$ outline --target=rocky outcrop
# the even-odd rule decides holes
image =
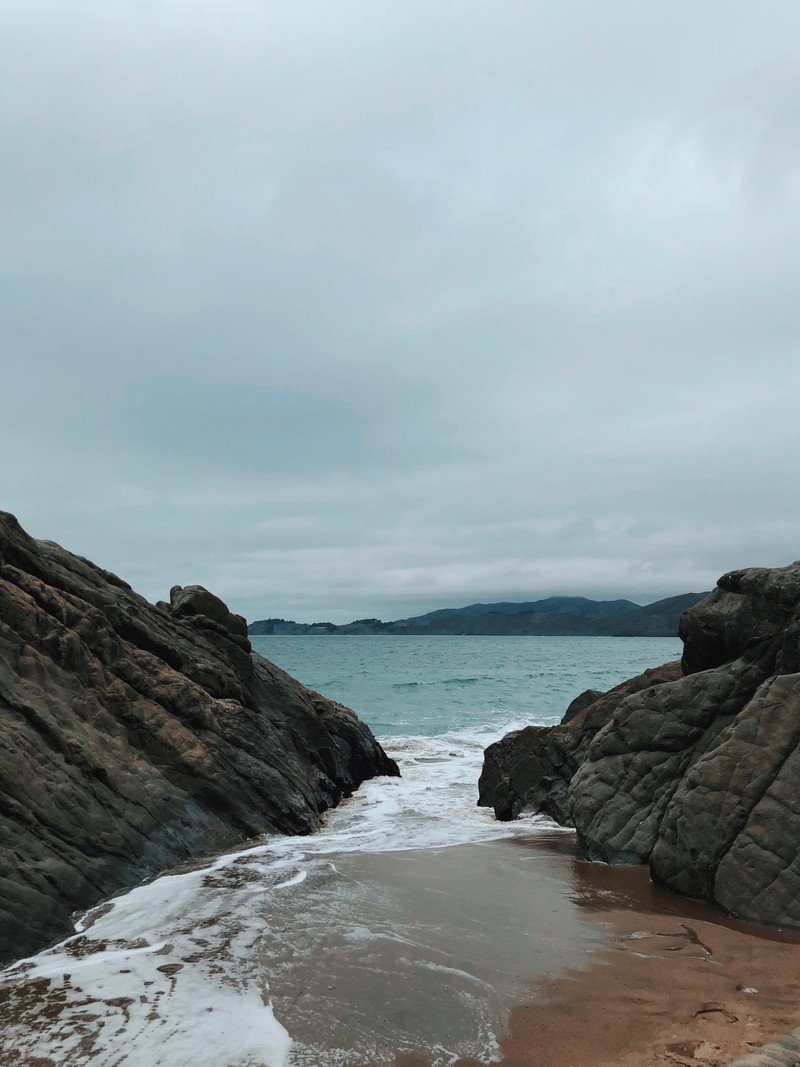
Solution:
[[[576,827],[585,855],[605,862],[647,862],[655,879],[677,891],[714,902],[732,914],[772,924],[800,927],[800,677],[800,562],[781,569],[756,568],[726,573],[711,594],[681,618],[680,633],[685,645],[680,676],[657,677],[627,693],[613,690],[558,728],[519,731],[487,749],[480,802],[491,804],[502,819],[537,806]]]
[[[552,727],[531,726],[508,734],[485,750],[483,767],[479,782],[479,805],[493,807],[497,818],[503,820],[513,819],[524,813],[543,811],[562,825],[573,825],[568,787],[596,734],[610,722],[616,709],[626,697],[681,676],[680,663],[676,661],[648,671],[615,687],[605,694],[589,689],[570,704],[559,725]]]
[[[51,543],[30,539],[11,515],[0,513],[0,958],[4,961],[37,949],[71,930],[71,914],[158,871],[266,831],[306,833],[318,826],[323,812],[353,791],[366,778],[399,772],[368,730],[351,711],[309,690],[251,651],[244,620],[201,586],[174,587],[168,603],[150,604],[117,577]]]

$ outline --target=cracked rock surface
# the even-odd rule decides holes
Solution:
[[[173,587],[169,603],[150,604],[119,578],[51,542],[32,540],[9,513],[0,515],[0,962],[28,954],[72,931],[71,914],[166,868],[267,831],[306,833],[318,827],[322,813],[368,778],[399,771],[354,712],[309,690],[251,651],[244,619],[229,612],[221,600],[199,586]]]
[[[654,879],[681,893],[713,902],[734,915],[779,926],[800,926],[800,562],[784,568],[754,568],[726,573],[710,595],[683,615],[679,630],[685,646],[681,664],[670,664],[616,687],[555,727],[526,729],[509,735],[486,750],[479,802],[494,807],[498,818],[513,818],[522,811],[544,810],[563,823],[575,826],[587,857],[612,863],[648,863]]]

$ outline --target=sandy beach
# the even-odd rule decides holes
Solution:
[[[767,929],[729,919],[706,905],[684,900],[651,884],[644,868],[614,868],[582,861],[570,835],[551,836],[439,850],[336,857],[336,878],[350,884],[369,937],[354,938],[329,914],[329,931],[305,964],[288,970],[271,985],[276,1015],[294,1037],[296,1062],[424,1067],[445,1062],[454,1050],[484,1046],[482,1054],[461,1055],[457,1067],[486,1063],[490,1031],[500,1043],[490,1061],[500,1067],[701,1067],[722,1064],[797,1026],[800,1013],[800,934]]]
[[[587,966],[536,986],[534,1003],[516,1006],[510,1014],[508,1035],[501,1040],[503,1067],[649,1067],[653,1065],[719,1065],[752,1050],[798,1025],[800,994],[800,937],[796,932],[773,931],[727,918],[705,904],[684,900],[651,884],[644,868],[613,868],[573,859],[579,902],[604,926],[604,948],[586,959]]]
[[[102,918],[61,957],[52,982],[21,971],[0,988],[0,1061],[20,1067],[123,1067],[149,1063],[182,1067],[198,1062],[245,1067],[478,1067],[717,1067],[798,1026],[800,994],[800,934],[747,925],[652,885],[642,867],[610,867],[581,860],[573,834],[521,825],[515,837],[438,848],[321,854],[297,876],[285,877],[292,867],[261,868],[261,850],[245,851],[216,875],[199,872],[197,909],[185,930],[180,919],[168,941],[106,941],[101,934]],[[259,902],[248,927],[240,929],[243,899]]]

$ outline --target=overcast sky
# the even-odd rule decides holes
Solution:
[[[723,571],[745,565],[783,565],[800,556],[800,6],[796,1],[498,0],[4,0],[0,17],[2,280],[0,287],[2,506],[35,536],[52,539],[120,574],[153,601],[175,584],[203,583],[247,616],[343,621],[368,614],[390,619],[479,600],[526,599],[556,593],[646,600],[710,587]]]

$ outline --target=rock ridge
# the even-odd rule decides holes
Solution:
[[[150,604],[122,579],[51,542],[31,539],[11,514],[0,514],[0,962],[36,951],[71,930],[71,914],[167,868],[264,832],[307,833],[318,827],[322,814],[371,776],[400,773],[354,712],[309,690],[251,650],[245,620],[202,586],[173,587],[169,603]]]
[[[498,818],[514,818],[523,811],[544,810],[563,824],[575,826],[582,849],[589,858],[612,863],[647,863],[655,880],[682,894],[711,901],[734,916],[782,926],[800,927],[800,677],[800,561],[783,568],[748,568],[723,574],[714,591],[682,615],[678,629],[684,645],[682,661],[646,672],[566,715],[558,727],[526,729],[507,736],[486,750],[478,803],[493,807]]]

